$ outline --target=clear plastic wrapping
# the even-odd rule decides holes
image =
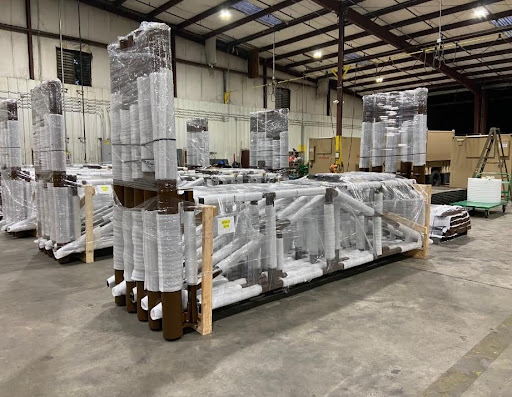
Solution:
[[[139,28],[108,47],[111,70],[111,108],[112,148],[114,180],[131,181],[153,174],[157,180],[176,179],[176,135],[174,121],[174,99],[170,49],[170,29],[166,24],[143,22]]]
[[[159,205],[144,203],[133,208],[134,198],[120,197],[114,212],[114,269],[124,271],[124,281],[145,281],[145,288],[151,291],[174,292],[182,289],[183,281],[183,252],[181,245],[180,215],[172,203],[177,194],[178,176],[173,82],[171,52],[170,28],[166,24],[143,22],[139,28],[122,37],[108,47],[111,69],[112,148],[114,175],[114,184],[118,187],[132,189],[139,185],[144,189],[144,180],[156,181]]]
[[[430,237],[440,240],[450,239],[461,235],[465,235],[471,228],[471,222],[469,214],[464,207],[447,205],[432,205],[430,215]]]
[[[331,272],[365,264],[384,256],[422,248],[423,236],[418,232],[425,224],[426,195],[416,188],[413,180],[401,179],[389,174],[367,173],[347,173],[343,174],[319,174],[313,178],[285,182],[278,184],[252,184],[194,187],[194,197],[197,203],[215,204],[219,212],[214,221],[213,258],[214,272],[222,272],[214,283],[213,296],[214,308],[240,301],[273,289],[287,287],[314,279]],[[185,239],[185,252],[187,243],[191,239]]]
[[[250,166],[254,167],[278,170],[288,167],[288,109],[278,109],[280,110],[263,111],[250,113]]]
[[[209,167],[209,161],[210,157],[209,146],[208,119],[204,118],[187,119],[187,165],[194,167]]]
[[[428,91],[425,87],[412,90],[398,92],[380,93],[369,95],[363,97],[363,118],[359,168],[364,169],[380,167],[384,167],[385,172],[393,173],[400,169],[400,162],[408,162],[415,166],[423,166],[426,162],[427,116],[427,103]]]
[[[0,161],[1,183],[2,210],[3,218],[0,225],[3,231],[14,232],[31,230],[35,229],[35,216],[33,194],[35,186],[34,179],[34,170],[29,167],[22,167],[18,114],[18,104],[16,100],[12,99],[2,99],[0,102]]]

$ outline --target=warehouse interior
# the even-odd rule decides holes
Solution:
[[[4,0],[0,21],[0,248],[0,284],[4,294],[0,346],[6,369],[0,373],[0,385],[11,395],[84,395],[141,393],[158,396],[168,394],[335,396],[510,396],[512,392],[512,269],[509,264],[512,123],[507,111],[512,107],[512,1],[499,0]]]

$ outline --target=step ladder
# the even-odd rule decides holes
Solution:
[[[511,177],[508,171],[503,144],[499,128],[495,128],[491,128],[485,143],[473,175],[473,178],[480,178],[483,176],[490,176],[492,174],[501,178],[503,186],[502,194],[504,200],[508,201],[510,200],[511,186]],[[484,171],[493,147],[498,159],[498,163],[499,173],[485,173]]]

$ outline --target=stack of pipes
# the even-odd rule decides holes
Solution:
[[[256,168],[262,168],[274,170],[284,169],[288,167],[288,117],[289,109],[280,109],[278,110],[262,111],[250,113],[250,166]]]
[[[405,169],[409,176],[411,167],[423,167],[426,162],[427,118],[427,101],[428,91],[425,87],[412,90],[398,92],[380,93],[369,95],[363,97],[363,115],[360,162],[359,166],[361,170],[383,171],[393,173]]]
[[[50,80],[40,84],[31,91],[32,110],[34,159],[36,186],[37,247],[60,260],[68,254],[85,251],[85,212],[83,208],[84,185],[90,184],[103,186],[107,188],[106,194],[97,194],[93,200],[94,232],[96,248],[112,247],[112,227],[110,223],[112,208],[112,196],[111,192],[112,174],[107,168],[99,169],[82,166],[66,167],[66,141],[62,110],[62,86],[60,80]]]
[[[79,219],[75,216],[79,207],[79,200],[76,190],[66,184],[66,168],[65,135],[62,111],[62,86],[60,80],[50,80],[42,83],[31,90],[32,116],[34,131],[33,140],[34,156],[37,190],[36,194],[38,237],[48,243],[47,250],[51,250],[54,242],[57,246],[63,246],[78,237]]]
[[[190,189],[196,186],[214,186],[228,184],[255,183],[274,183],[282,180],[282,176],[276,173],[268,172],[264,170],[250,169],[219,169],[211,168],[207,170],[195,170],[179,171],[179,187],[180,191]]]
[[[209,162],[210,158],[209,145],[208,120],[205,118],[196,118],[187,120],[187,166],[197,168],[205,168],[210,166]]]
[[[163,328],[164,339],[177,339],[183,334],[182,314],[183,256],[178,205],[178,178],[171,48],[170,28],[164,24],[143,22],[138,29],[108,47],[111,64],[111,104],[114,189],[119,204],[114,210],[114,293],[117,305],[126,305],[128,312],[137,312],[139,321],[148,321],[151,329]],[[153,181],[152,189],[146,190],[147,181]],[[126,298],[127,293],[137,297],[133,301]]]
[[[397,178],[393,175],[373,173],[349,173],[345,174],[319,174],[314,178],[268,185],[260,184],[236,185],[193,188],[196,202],[218,206],[217,220],[214,224],[214,245],[213,258],[214,272],[222,275],[215,279],[213,294],[213,309],[256,296],[268,291],[309,281],[328,273],[365,264],[382,257],[421,248],[423,243],[421,234],[409,226],[409,221],[425,226],[425,198],[413,186],[414,180]],[[394,214],[407,221],[400,224]],[[220,227],[227,222],[231,224],[230,228]],[[201,252],[198,248],[196,257],[200,258]],[[190,239],[185,239],[185,250]]]
[[[1,187],[3,218],[0,225],[4,231],[11,232],[15,232],[35,230],[35,217],[33,197],[33,191],[35,186],[32,169],[25,167],[22,169],[17,100],[13,99],[0,100],[0,163],[2,184]]]

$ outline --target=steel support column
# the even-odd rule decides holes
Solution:
[[[344,13],[345,9],[344,5],[340,1],[339,12],[338,14],[339,18],[338,24],[339,24],[338,52],[338,65],[337,88],[337,101],[338,101],[336,109],[337,109],[336,118],[336,136],[342,136],[342,129],[343,107],[343,79],[344,57],[344,47],[345,25],[345,17]],[[341,153],[340,156],[341,159]]]
[[[265,64],[262,65],[263,71],[263,108],[266,110],[268,105],[267,100],[268,89],[267,84],[267,65]]]
[[[26,23],[27,33],[28,56],[29,70],[29,78],[34,81],[34,68],[33,45],[33,36],[31,20],[31,0],[25,0]]]

